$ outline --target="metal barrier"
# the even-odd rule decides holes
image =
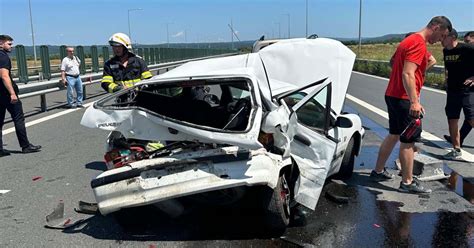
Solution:
[[[17,59],[17,66],[19,74],[19,82],[24,83],[28,82],[28,70],[26,56],[25,47],[22,45],[18,45],[14,48],[16,49]]]
[[[41,61],[42,75],[40,75],[40,78],[47,79],[51,79],[51,74],[49,56],[49,51],[47,46],[43,45],[41,46],[40,47],[40,53]]]
[[[98,53],[97,46],[91,46],[91,50],[92,66],[92,72],[98,72],[99,70],[99,58]]]
[[[435,65],[426,72],[432,73],[443,74],[444,74],[444,66],[441,66]],[[379,63],[387,65],[391,64],[390,63],[389,61],[378,60],[366,59],[356,59],[356,61],[363,62],[370,62]]]
[[[60,64],[50,64],[51,60],[49,47],[41,46],[41,66],[27,66],[27,59],[24,46],[18,45],[16,49],[17,68],[12,68],[12,73],[15,82],[25,83],[41,81],[47,79],[55,78],[60,76]],[[235,52],[235,50],[211,49],[176,48],[167,48],[149,47],[147,48],[138,48],[138,55],[142,57],[149,65],[186,59]],[[80,68],[81,74],[93,72],[100,72],[103,67],[103,63],[109,59],[110,47],[106,46],[102,46],[102,62],[100,59],[97,46],[90,46],[90,54],[86,55],[83,46],[76,46],[76,54],[82,61]],[[66,50],[67,46],[63,45],[59,47],[59,56],[60,60],[67,56]]]
[[[20,85],[19,87],[20,93],[19,98],[27,98],[31,97],[40,96],[40,103],[42,112],[47,112],[46,94],[59,91],[65,90],[66,88],[60,81],[60,79],[56,79],[54,80],[46,81],[30,84]],[[151,72],[157,71],[157,74],[159,74],[159,70],[164,70],[168,71],[170,69],[178,66],[187,62],[201,60],[211,58],[223,57],[227,56],[236,55],[239,53],[227,53],[229,54],[224,54],[190,59],[173,62],[150,65],[149,68]],[[86,86],[98,83],[101,81],[103,73],[94,73],[81,76],[82,81],[90,81],[83,84],[84,90],[83,94],[85,100],[86,92]]]

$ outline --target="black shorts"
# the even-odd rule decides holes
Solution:
[[[389,117],[389,133],[395,135],[400,135],[405,129],[413,119],[409,114],[410,104],[409,100],[396,98],[395,97],[385,96],[385,103],[386,101]],[[417,132],[410,140],[406,140],[400,139],[400,142],[405,143],[412,143],[420,139],[421,132]]]
[[[460,119],[460,114],[462,108],[466,120],[474,120],[474,92],[467,91],[453,92],[447,91],[447,98],[445,110],[447,118],[450,119]]]

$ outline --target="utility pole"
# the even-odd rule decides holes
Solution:
[[[290,33],[290,14],[289,13],[285,14],[287,15],[288,21],[287,26],[288,24],[288,38],[289,40],[291,36]]]
[[[276,22],[274,23],[278,25],[278,38],[281,39],[281,23],[280,22]]]
[[[360,56],[361,52],[361,24],[362,8],[362,0],[360,0],[359,17],[359,41],[358,52],[358,56]]]
[[[133,44],[132,34],[131,32],[130,17],[130,12],[135,11],[139,11],[144,9],[138,8],[134,8],[136,9],[128,9],[128,32],[129,30],[128,34],[131,42]]]
[[[29,9],[30,21],[31,29],[32,41],[34,56],[34,66],[36,67],[37,56],[36,51],[34,36],[33,20],[32,17],[31,0],[29,0]]]
[[[233,21],[231,17],[231,22],[230,26],[231,32],[231,48],[233,51],[234,47],[234,34],[233,25]]]
[[[173,24],[173,22],[167,22],[165,23],[166,25],[167,41],[167,48],[171,47],[170,46],[169,37],[169,24]]]
[[[306,23],[306,37],[308,37],[308,0],[306,0],[306,19],[305,17]]]

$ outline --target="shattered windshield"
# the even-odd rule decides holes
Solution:
[[[165,118],[196,125],[232,131],[245,131],[249,125],[254,101],[252,98],[251,85],[246,79],[207,79],[205,80],[192,80],[172,82],[163,82],[141,85],[131,90],[122,93],[111,99],[107,99],[98,103],[97,107],[119,109],[140,108],[158,115]]]

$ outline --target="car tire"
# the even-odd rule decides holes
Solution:
[[[354,167],[355,159],[356,154],[354,144],[355,144],[354,139],[354,137],[352,137],[349,142],[345,151],[344,154],[339,171],[334,177],[336,179],[346,180],[350,178],[352,176]]]
[[[277,185],[275,189],[271,190],[265,189],[266,194],[264,198],[265,199],[266,211],[264,222],[266,229],[274,233],[279,235],[283,233],[290,222],[291,214],[290,202],[291,200],[291,191],[285,175],[285,173],[279,177]]]

